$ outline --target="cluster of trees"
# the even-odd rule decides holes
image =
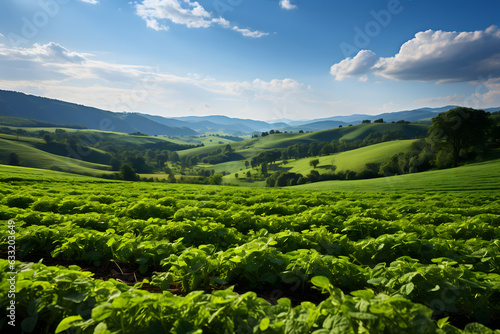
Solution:
[[[380,176],[420,172],[432,169],[439,169],[456,167],[462,164],[481,159],[489,153],[492,149],[500,147],[500,116],[497,112],[491,115],[481,110],[476,110],[471,108],[457,107],[434,117],[427,138],[416,141],[413,145],[410,153],[394,155],[390,161],[381,166]]]
[[[201,162],[209,164],[217,164],[225,162],[241,160],[242,156],[234,151],[230,144],[228,144],[223,148],[219,148],[211,152],[199,154],[188,158],[188,157],[184,158],[187,167],[192,167]]]
[[[244,139],[240,137],[236,136],[227,135],[215,134],[210,134],[207,136],[211,137],[210,136],[216,137],[233,141],[237,142],[239,141],[243,141]],[[199,136],[202,137],[206,137],[204,136]]]
[[[281,131],[272,129],[273,130],[267,131],[265,131],[260,134],[260,137],[259,134],[254,134],[253,133],[252,138],[265,137],[269,135],[285,133],[294,133],[290,131],[291,132],[286,131],[282,132]],[[303,130],[299,130],[298,133],[304,133],[304,131]]]
[[[323,181],[334,180],[351,180],[378,177],[378,171],[381,164],[367,164],[367,169],[361,173],[357,173],[349,170],[336,172],[334,166],[331,171],[321,174],[316,170],[309,171],[309,174],[305,175],[299,173],[285,172],[276,172],[270,175],[266,180],[266,185],[269,187],[280,187],[298,185]]]

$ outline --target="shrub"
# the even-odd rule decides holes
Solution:
[[[10,195],[5,198],[4,203],[5,203],[10,207],[17,207],[22,208],[24,209],[29,207],[35,200],[34,198],[28,195],[20,194],[13,194],[15,195]]]
[[[58,205],[56,201],[52,199],[42,198],[38,199],[34,204],[33,202],[32,209],[36,211],[47,212],[57,212],[58,210]]]

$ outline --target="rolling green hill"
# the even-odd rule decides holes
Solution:
[[[231,143],[231,147],[247,159],[264,151],[279,148],[285,148],[297,144],[308,144],[316,142],[330,142],[333,140],[343,140],[348,141],[359,140],[363,140],[371,134],[378,134],[382,135],[385,131],[390,131],[400,133],[402,137],[411,138],[416,138],[425,137],[428,129],[428,125],[416,124],[386,123],[371,123],[333,129],[309,133],[283,133],[248,139],[240,142]],[[208,146],[206,147],[199,147],[179,152],[180,156],[191,157],[200,154],[213,152],[220,148],[223,149],[226,144]]]
[[[313,140],[324,141],[330,141],[335,139],[348,141],[355,140],[362,140],[372,133],[382,133],[385,131],[391,131],[402,132],[408,138],[414,138],[423,137],[427,135],[428,126],[421,124],[388,123],[371,123],[367,124],[361,124],[350,127],[337,128],[308,134],[303,138],[309,138]]]
[[[316,169],[321,174],[332,171],[332,166],[336,167],[335,172],[353,171],[358,173],[366,170],[366,163],[383,163],[387,161],[396,154],[409,152],[414,139],[407,140],[398,140],[381,143],[368,146],[357,149],[319,157],[312,157],[295,160],[290,160],[285,166],[280,162],[275,166],[269,166],[269,173],[273,173],[274,171],[299,173],[305,176],[313,170],[313,167],[309,164],[311,160],[316,159],[320,161]],[[254,169],[245,167],[243,162],[239,161],[212,166],[217,168],[216,172],[224,170],[233,173],[224,177],[224,181],[228,184],[235,184],[248,185],[248,181],[244,176],[249,170],[252,174],[259,172]],[[238,172],[239,180],[235,178],[234,172]]]
[[[161,138],[146,136],[129,135],[121,133],[93,130],[63,129],[66,133],[70,133],[76,144],[72,146],[63,141],[61,142],[53,141],[49,143],[38,137],[31,137],[30,135],[42,130],[52,134],[53,138],[57,138],[57,134],[54,134],[56,128],[24,127],[10,127],[10,129],[21,129],[25,131],[23,135],[0,133],[0,163],[8,163],[10,153],[17,153],[21,166],[36,168],[62,170],[80,174],[98,176],[111,174],[109,163],[112,157],[110,151],[118,149],[124,150],[131,149],[143,151],[149,148],[162,150],[179,148],[179,145]],[[94,147],[99,145],[102,143],[107,151]]]
[[[366,163],[382,163],[387,161],[393,156],[401,152],[405,153],[409,151],[414,140],[399,140],[386,142],[368,146],[353,150],[316,158],[320,161],[317,169],[320,174],[325,170],[331,169],[332,165],[336,166],[336,171],[351,171],[360,172],[366,169]],[[315,158],[306,158],[293,161],[286,165],[287,169],[291,167],[290,172],[299,173],[306,175],[313,169],[308,163]]]
[[[44,169],[56,169],[79,174],[92,175],[96,175],[109,174],[107,165],[93,163],[74,159],[46,152],[36,148],[27,142],[15,141],[4,139],[0,139],[0,161],[7,163],[9,154],[13,151],[18,155],[23,166]]]
[[[468,165],[450,169],[431,171],[426,172],[373,179],[345,181],[327,181],[302,185],[291,187],[291,189],[351,192],[362,191],[378,192],[391,191],[399,192],[414,191],[494,191],[498,192],[500,189],[500,159]]]

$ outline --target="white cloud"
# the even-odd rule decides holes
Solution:
[[[236,31],[241,33],[243,36],[247,37],[258,38],[269,35],[269,33],[262,32],[258,31],[252,31],[248,29],[242,29],[237,26],[233,26],[233,28],[232,29]]]
[[[341,81],[346,78],[360,75],[363,81],[364,77],[371,69],[376,63],[378,58],[372,51],[366,50],[362,50],[353,58],[349,57],[336,64],[332,65],[330,72],[335,78],[335,80]]]
[[[146,21],[147,27],[151,28],[157,31],[164,30],[168,30],[168,26],[161,22],[168,21],[177,24],[184,25],[189,28],[208,28],[214,25],[218,25],[225,28],[229,28],[240,33],[246,37],[259,38],[268,35],[268,33],[239,28],[238,26],[232,24],[224,18],[220,17],[216,18],[196,1],[186,0],[143,0],[142,3],[136,4],[136,12],[142,19]]]
[[[91,4],[98,4],[99,2],[99,0],[80,0],[83,2]]]
[[[158,69],[147,66],[111,63],[96,59],[93,55],[71,51],[56,43],[52,42],[44,45],[35,44],[28,48],[13,48],[0,45],[0,87],[49,97],[115,111],[139,111],[156,113],[160,110],[173,113],[186,112],[193,108],[200,112],[207,111],[205,105],[209,104],[212,110],[228,114],[235,110],[263,113],[283,105],[296,104],[300,96],[308,92],[304,85],[291,78],[264,80],[258,78],[251,81],[222,81],[199,74],[189,74],[182,76],[163,73]],[[262,114],[254,118],[266,117]]]
[[[290,0],[280,0],[280,4],[281,8],[288,10],[294,9],[298,7],[297,6],[293,4],[291,4]]]
[[[178,0],[145,0],[140,4],[136,5],[137,14],[148,22],[148,27],[152,27],[153,25],[160,26],[157,20],[168,20],[174,23],[185,25],[190,28],[206,28],[211,26],[212,24],[210,17],[211,15],[197,2],[192,2],[188,0],[184,1],[185,5],[183,7]],[[149,22],[156,22],[153,24]]]
[[[0,37],[3,37],[1,38],[6,37],[1,33],[0,33]]]
[[[338,80],[342,80],[348,77],[365,75],[371,73],[393,80],[420,81],[452,82],[467,82],[487,77],[500,78],[500,30],[495,25],[484,30],[469,32],[450,32],[429,30],[417,33],[414,38],[403,44],[397,54],[392,57],[381,57],[373,64],[373,60],[377,58],[373,52],[368,55],[366,50],[362,50],[353,58],[347,58],[332,66],[331,73]],[[364,58],[368,62],[361,62]]]
[[[221,17],[220,17],[216,19],[212,19],[212,22],[220,25],[221,26],[226,27],[230,27],[230,22],[227,20]]]

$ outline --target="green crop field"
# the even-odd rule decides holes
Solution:
[[[353,192],[361,181],[345,181],[347,191],[332,191],[323,182],[309,186],[323,186],[323,190],[294,188],[274,189],[109,181],[43,170],[0,165],[0,241],[2,249],[0,280],[1,330],[7,329],[11,288],[16,298],[15,315],[21,329],[27,333],[410,333],[490,333],[499,333],[500,310],[500,193],[491,189],[498,188],[500,160],[453,169],[366,181],[391,182],[396,186],[379,187],[376,191]],[[462,177],[453,184],[446,181],[445,173]]]

